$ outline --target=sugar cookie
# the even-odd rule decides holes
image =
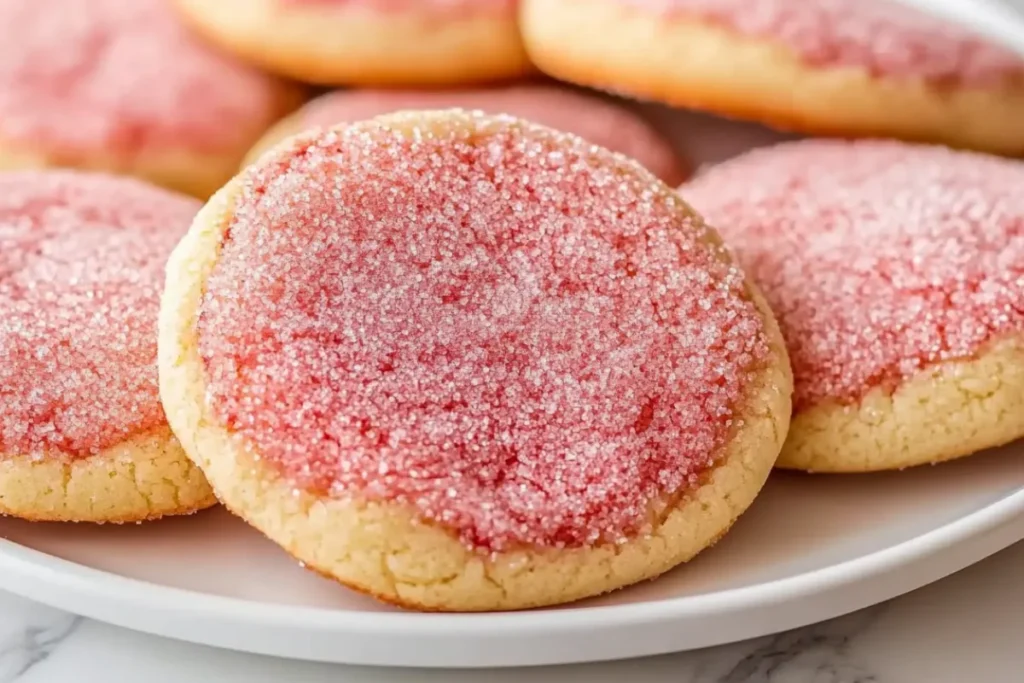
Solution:
[[[265,68],[302,81],[326,85],[401,86],[450,85],[511,79],[532,72],[521,42],[516,16],[518,0],[173,0],[190,22],[215,42]]]
[[[688,169],[667,139],[639,114],[603,98],[562,87],[541,85],[520,85],[498,88],[471,90],[398,91],[388,90],[353,90],[328,93],[312,101],[269,131],[249,156],[250,161],[284,138],[309,128],[358,121],[401,110],[418,110],[459,108],[484,111],[491,114],[508,114],[580,136],[591,142],[634,158],[665,182],[676,186],[688,177]]]
[[[188,460],[167,424],[157,395],[156,334],[160,289],[166,258],[199,207],[199,202],[128,179],[66,171],[0,173],[0,514],[50,521],[127,522],[192,512],[215,503],[212,492],[199,470]]]
[[[893,137],[1024,156],[1024,58],[968,29],[891,0],[565,0],[523,0],[522,29],[529,54],[541,69],[564,80],[731,116],[765,122],[784,129],[846,137]]]
[[[429,611],[515,609],[564,602],[615,589],[665,572],[714,542],[752,502],[772,466],[789,424],[791,378],[782,340],[771,314],[711,231],[675,194],[637,163],[571,136],[515,119],[450,111],[401,113],[299,137],[263,156],[207,204],[170,260],[160,330],[161,393],[173,428],[225,504],[314,570],[386,601]]]
[[[978,154],[894,142],[801,141],[754,152],[711,169],[681,190],[722,233],[763,291],[779,319],[791,356],[795,378],[795,417],[779,465],[790,468],[838,472],[894,469],[955,458],[1024,437],[1024,191],[1024,164]]]
[[[298,88],[263,74],[208,47],[183,26],[165,0],[0,0],[0,25],[8,27],[0,51],[0,169],[71,167],[134,175],[205,199],[234,174],[244,154],[272,123],[299,104]]]

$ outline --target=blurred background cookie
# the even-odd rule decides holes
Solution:
[[[11,27],[0,42],[0,169],[52,167],[74,167],[134,175],[165,186],[205,198],[232,176],[245,153],[272,123],[299,104],[298,89],[205,45],[180,22],[167,0],[0,0],[0,26]]]
[[[435,110],[455,108],[483,111],[490,114],[507,114],[578,135],[591,142],[634,158],[668,184],[679,185],[689,174],[688,168],[665,137],[639,114],[606,98],[576,90],[552,85],[519,85],[486,89],[416,90],[354,90],[331,92],[313,100],[269,131],[249,156],[249,161],[284,138],[309,128],[359,121],[401,110]]]
[[[294,138],[248,167],[204,208],[169,263],[160,330],[161,393],[172,425],[225,504],[311,568],[388,602],[429,610],[517,609],[571,601],[648,579],[684,562],[721,537],[761,490],[788,428],[792,376],[773,315],[711,231],[674,192],[633,161],[569,135],[518,120],[449,111],[397,114]]]
[[[521,42],[517,21],[517,0],[173,0],[188,20],[213,41],[265,68],[302,81],[327,85],[404,86],[450,85],[512,79],[532,71]]]
[[[199,202],[129,179],[66,171],[0,173],[0,514],[47,521],[129,522],[193,512],[216,502],[203,476],[185,455],[166,423],[158,394],[156,358],[157,313],[166,257],[187,228]]]
[[[779,465],[789,468],[834,472],[895,469],[956,458],[1024,436],[1024,163],[979,154],[887,141],[842,142],[817,139],[758,150],[713,168],[680,189],[738,251],[739,260],[763,289],[786,337],[795,375],[795,417]]]
[[[933,142],[1011,155],[1024,155],[1024,58],[965,27],[890,0],[523,0],[522,27],[529,54],[541,70],[564,80],[663,102],[761,122],[805,133],[857,137],[874,136]]]

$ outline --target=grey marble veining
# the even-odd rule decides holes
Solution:
[[[33,668],[47,660],[53,652],[69,638],[81,622],[81,618],[5,595],[0,603],[4,613],[0,620],[0,682],[22,680]]]
[[[954,576],[894,601],[815,626],[747,642],[678,655],[603,664],[504,671],[437,671],[377,669],[310,664],[222,651],[134,633],[65,614],[0,592],[0,683],[188,683],[209,681],[219,683],[517,683],[528,680],[532,683],[1021,683],[1024,661],[1024,543]]]

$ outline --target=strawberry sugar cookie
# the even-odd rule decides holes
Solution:
[[[133,180],[68,171],[0,173],[0,514],[45,521],[131,522],[196,511],[216,502],[203,475],[186,457],[167,424],[158,398],[156,332],[160,292],[165,260],[199,207],[199,202]]]
[[[234,174],[245,153],[269,126],[300,103],[299,89],[224,55],[202,43],[179,20],[166,0],[0,0],[0,26],[8,27],[0,48],[0,169],[71,167],[134,175],[205,199]]]
[[[960,457],[1024,437],[1024,191],[1024,164],[979,154],[893,142],[846,142],[822,140],[791,143],[753,152],[712,169],[681,189],[699,211],[718,226],[777,314],[792,360],[795,382],[793,425],[779,462],[782,467],[825,472],[851,472],[894,469]]]
[[[651,578],[687,560],[724,534],[760,490],[787,432],[792,384],[784,347],[772,315],[713,233],[679,197],[636,163],[572,136],[509,117],[451,111],[400,113],[293,138],[249,167],[207,204],[170,260],[160,324],[161,395],[176,433],[227,506],[316,571],[385,601],[424,610],[472,611],[525,608],[577,600]]]
[[[436,86],[486,82],[516,78],[532,71],[523,48],[517,21],[518,0],[173,0],[187,19],[214,42],[267,69],[302,81],[325,85],[398,86]]]
[[[1024,57],[960,26],[892,0],[523,0],[522,28],[529,55],[544,72],[568,81],[764,123],[799,132],[850,137],[891,137],[1024,156]]]
[[[595,144],[626,155],[638,161],[666,183],[675,186],[689,177],[688,169],[667,139],[638,113],[601,97],[561,87],[541,85],[519,85],[499,88],[468,90],[431,90],[407,91],[385,90],[353,90],[332,92],[315,99],[270,130],[249,156],[250,161],[284,138],[310,128],[359,121],[402,110],[425,110],[458,108],[483,111],[490,114],[507,114],[577,135]]]

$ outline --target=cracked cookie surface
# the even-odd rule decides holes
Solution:
[[[10,173],[0,179],[0,513],[37,520],[111,522],[137,521],[193,511],[213,504],[212,491],[171,434],[159,402],[156,361],[156,333],[160,286],[166,259],[199,206],[198,202],[132,180],[68,171]]]
[[[764,293],[779,319],[790,352],[795,376],[794,423],[779,465],[815,471],[863,471],[900,468],[956,458],[1024,436],[1024,245],[1024,166],[1019,162],[941,148],[880,141],[849,142],[813,140],[755,151],[710,170],[681,189],[721,230]]]
[[[722,535],[758,494],[787,431],[792,381],[775,320],[710,230],[677,196],[636,163],[573,137],[510,118],[453,111],[392,116],[297,137],[261,158],[206,205],[171,259],[161,311],[160,387],[170,423],[224,503],[311,568],[386,601],[429,610],[517,609],[580,599],[658,575],[687,560]]]

